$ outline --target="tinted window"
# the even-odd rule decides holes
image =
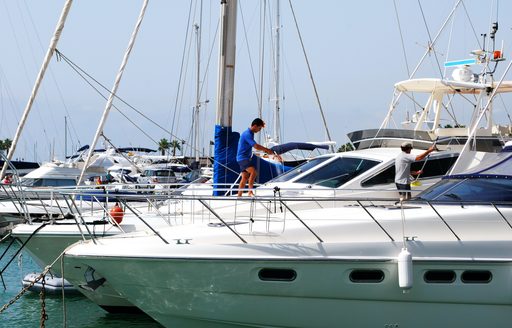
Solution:
[[[512,201],[512,180],[501,178],[477,178],[473,179],[445,179],[418,195],[417,199],[422,199],[432,201],[455,202],[465,201],[486,202]]]
[[[173,172],[169,170],[158,170],[160,171],[155,171],[155,176],[164,176],[162,177],[170,176],[174,176],[174,172]]]
[[[75,186],[76,184],[76,180],[72,179],[46,179],[42,178],[44,179],[35,179],[33,185],[31,186],[38,187],[51,187],[70,186]]]
[[[357,158],[344,157],[340,157],[321,168],[308,174],[304,177],[296,181],[301,183],[324,186],[325,187],[337,188],[357,176],[378,164],[378,161],[369,160]]]
[[[384,272],[381,270],[366,270],[360,269],[362,270],[355,270],[351,272],[349,278],[352,282],[359,283],[378,283],[383,281],[384,279]]]
[[[450,270],[431,270],[424,273],[424,281],[428,283],[452,283],[456,280],[456,275],[454,271]]]
[[[370,187],[376,185],[394,183],[395,175],[395,166],[394,164],[390,167],[389,167],[383,171],[367,180],[363,181],[361,185],[364,187]]]
[[[332,157],[319,157],[321,158],[316,158],[302,164],[270,181],[271,182],[283,182],[288,181],[305,172],[313,167],[314,167],[324,162],[329,159],[332,159]]]
[[[423,169],[423,173],[421,174],[420,179],[423,178],[433,177],[444,176],[453,165],[457,158],[456,156],[453,157],[428,159]],[[411,168],[412,171],[416,171],[421,170],[424,164],[424,161],[420,161],[418,162],[412,163]]]
[[[441,158],[429,159],[425,165],[423,169],[423,173],[419,178],[427,178],[443,176],[445,175],[454,163],[458,157],[453,157]],[[362,187],[369,187],[377,185],[386,184],[390,184],[394,183],[395,175],[395,164],[371,178],[362,182]],[[411,164],[411,171],[417,171],[421,169],[425,161],[419,161]]]

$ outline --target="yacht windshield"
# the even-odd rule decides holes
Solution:
[[[22,186],[31,187],[56,187],[75,186],[76,184],[76,180],[72,179],[62,179],[44,178],[40,178],[36,179],[32,178],[22,178],[20,183]]]
[[[445,179],[418,195],[417,199],[421,200],[451,202],[459,202],[463,201],[474,202],[493,202],[512,201],[512,180],[504,178],[474,178],[472,179]]]
[[[346,183],[357,176],[380,163],[377,161],[359,158],[344,157],[340,157],[318,170],[313,171],[297,181],[299,183],[303,183],[312,185],[316,185],[333,188],[336,188]]]
[[[268,182],[270,183],[279,182],[283,182],[288,181],[305,172],[318,165],[319,165],[327,160],[332,159],[332,157],[320,157],[311,160],[300,165],[290,170],[270,181]]]

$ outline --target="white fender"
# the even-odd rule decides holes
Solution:
[[[398,269],[399,287],[404,289],[408,289],[412,288],[413,282],[413,276],[412,257],[411,253],[406,249],[408,248],[403,248],[398,257]]]

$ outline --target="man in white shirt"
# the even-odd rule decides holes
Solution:
[[[423,173],[422,170],[416,171],[411,171],[411,164],[416,161],[419,161],[425,158],[430,153],[435,150],[435,145],[433,145],[427,150],[423,153],[417,156],[410,153],[413,147],[411,142],[405,142],[401,144],[401,148],[402,152],[398,155],[395,161],[395,183],[402,199],[406,200],[411,198],[411,193],[407,191],[411,190],[410,181],[411,183],[411,175],[419,175]]]

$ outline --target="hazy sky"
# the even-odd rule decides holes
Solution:
[[[347,142],[346,133],[355,130],[378,127],[383,119],[392,97],[394,83],[406,79],[408,75],[395,8],[395,3],[410,72],[417,64],[431,38],[435,36],[456,1],[437,0],[421,1],[389,0],[357,1],[322,0],[318,1],[292,1],[293,6],[320,100],[333,138],[339,145]],[[115,104],[129,120],[114,109],[105,127],[105,133],[118,147],[139,146],[157,148],[156,141],[168,137],[174,120],[174,134],[185,140],[189,139],[196,84],[196,37],[192,24],[201,25],[201,101],[205,103],[201,109],[201,137],[204,149],[208,153],[208,141],[212,140],[215,115],[218,46],[217,27],[220,1],[203,1],[202,21],[199,14],[201,1],[177,0],[151,0],[118,94],[128,105],[116,100]],[[65,0],[0,0],[0,34],[2,45],[0,65],[0,139],[13,138],[16,126],[27,101],[64,4]],[[66,61],[53,58],[30,116],[15,157],[41,161],[49,159],[52,146],[60,159],[64,154],[64,116],[68,117],[68,156],[77,147],[91,143],[106,102]],[[128,0],[75,0],[66,23],[58,48],[66,57],[107,88],[111,88],[142,5],[142,1]],[[263,1],[239,0],[238,31],[234,116],[233,129],[239,131],[245,129],[258,112],[260,70],[263,75],[263,117],[271,127],[273,88],[270,35],[272,31],[275,1],[267,1],[264,36],[261,31]],[[299,41],[288,1],[281,0],[281,7],[281,103],[284,141],[325,141],[325,134],[313,88]],[[441,61],[469,58],[469,51],[477,49],[482,41],[480,33],[488,33],[491,22],[498,20],[500,24],[496,40],[499,46],[504,39],[505,56],[510,48],[512,23],[505,14],[512,12],[512,2],[466,0],[459,8],[436,46],[437,56],[429,55],[416,77],[441,77],[435,58]],[[495,76],[499,78],[506,65],[501,65]],[[150,120],[144,118],[130,107],[144,113]]]

